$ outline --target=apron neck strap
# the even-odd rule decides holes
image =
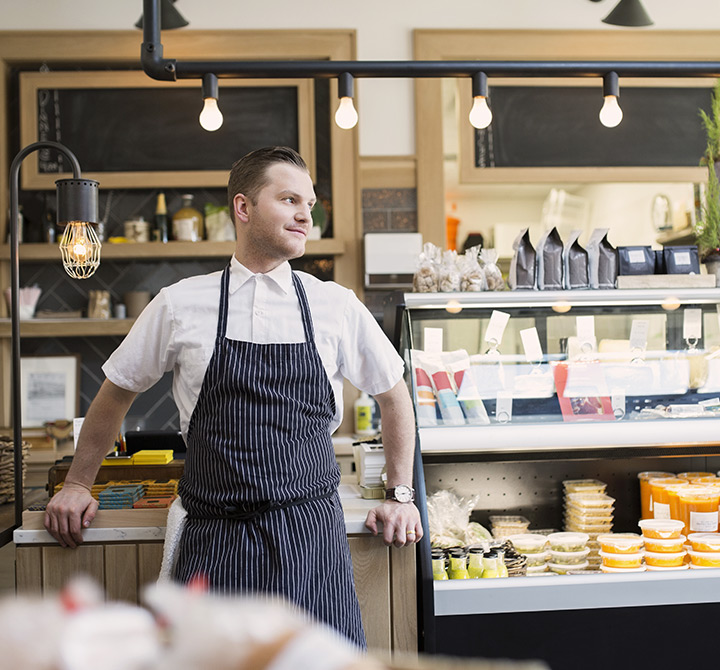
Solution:
[[[297,275],[293,270],[292,275],[293,284],[298,298],[301,311],[303,325],[306,341],[310,343],[314,342],[314,328],[310,310],[305,290],[303,284]]]

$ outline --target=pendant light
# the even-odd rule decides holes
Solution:
[[[653,25],[653,21],[647,13],[640,0],[621,0],[616,6],[603,20],[603,22],[612,25],[631,27],[640,27]]]
[[[622,121],[623,113],[618,103],[619,91],[619,79],[616,72],[610,72],[603,76],[603,91],[604,103],[599,114],[599,118],[602,124],[609,128],[616,127]]]
[[[351,129],[358,123],[358,114],[353,103],[353,76],[346,72],[339,75],[338,80],[338,96],[340,102],[335,114],[335,123],[342,129]]]
[[[488,93],[487,75],[483,72],[478,72],[472,76],[472,87],[473,105],[469,114],[469,120],[472,126],[478,129],[483,129],[488,127],[492,120],[492,113],[487,103]]]
[[[160,10],[161,18],[161,30],[167,30],[181,28],[190,24],[178,11],[174,5],[175,0],[161,0],[161,6]],[[144,16],[142,15],[134,25],[136,28],[143,29],[144,25]]]
[[[204,103],[203,108],[199,116],[200,125],[207,131],[214,131],[220,128],[223,123],[223,115],[218,106],[219,89],[217,75],[210,73],[203,75],[202,90],[202,96]]]

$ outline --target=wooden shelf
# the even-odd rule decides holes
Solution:
[[[101,259],[130,260],[168,259],[230,257],[235,249],[235,242],[185,242],[174,241],[166,243],[151,242],[147,243],[124,243],[114,244],[106,242],[102,245]],[[30,261],[61,260],[57,244],[29,243],[19,247],[21,261]],[[342,255],[345,250],[345,244],[342,240],[330,239],[308,240],[305,256],[323,256]],[[10,245],[0,245],[0,260],[10,260]]]
[[[695,244],[696,239],[694,229],[689,226],[679,230],[672,230],[657,236],[656,241],[658,244],[665,245],[690,245]]]
[[[68,319],[54,318],[52,319],[37,319],[21,320],[20,327],[20,335],[25,338],[40,337],[76,337],[99,336],[122,336],[127,335],[135,319]],[[11,338],[11,320],[3,317],[0,321],[0,338]]]

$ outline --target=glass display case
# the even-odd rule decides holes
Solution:
[[[566,530],[562,481],[589,478],[605,481],[614,506],[611,531],[637,533],[641,514],[638,474],[644,471],[718,471],[720,463],[720,289],[531,291],[442,294],[405,294],[397,326],[399,348],[406,360],[407,380],[416,409],[418,446],[415,482],[424,522],[428,523],[428,501],[443,490],[473,503],[469,519],[489,530],[491,515],[522,515],[530,521],[530,529]],[[690,636],[708,617],[720,615],[720,570],[677,570],[604,573],[589,568],[573,575],[433,581],[430,537],[418,550],[422,586],[419,606],[424,651],[446,654],[546,659],[554,669],[574,667],[598,641],[597,632],[612,627],[614,643],[634,648],[627,663],[656,661],[661,668],[675,652],[665,649],[636,652],[635,638],[670,624]],[[514,640],[521,632],[524,642],[520,648]],[[677,646],[678,663],[686,651]]]

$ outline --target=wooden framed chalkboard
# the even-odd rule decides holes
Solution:
[[[214,132],[205,131],[197,122],[202,103],[200,81],[159,82],[138,71],[20,73],[21,142],[23,146],[38,140],[59,140],[76,154],[85,176],[99,180],[103,188],[162,187],[221,187],[226,185],[228,172],[233,162],[249,151],[267,145],[285,145],[293,147],[303,155],[315,180],[316,155],[313,80],[248,80],[220,80],[219,106],[225,118],[222,127]],[[60,156],[51,150],[42,150],[29,156],[23,169],[23,189],[48,189],[54,187],[54,181],[69,169]]]
[[[508,178],[522,182],[533,172],[538,182],[544,173],[554,180],[562,179],[570,181],[623,180],[635,174],[638,181],[704,180],[703,169],[698,167],[705,148],[705,135],[698,109],[710,110],[712,80],[699,80],[671,86],[645,81],[641,85],[621,84],[619,102],[624,114],[622,122],[616,128],[605,128],[597,117],[603,101],[598,81],[569,84],[492,85],[489,98],[494,120],[486,130],[473,129],[461,114],[460,141],[461,180],[465,182],[499,181]]]

